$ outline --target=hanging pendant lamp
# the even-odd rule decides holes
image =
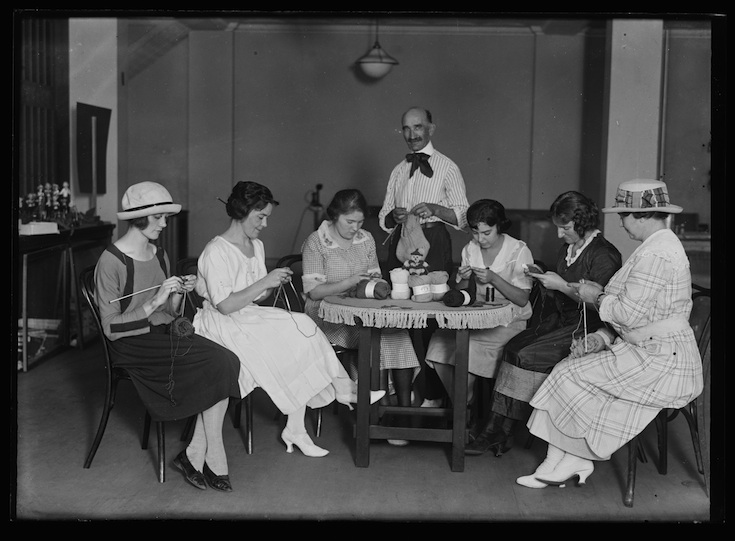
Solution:
[[[382,78],[390,72],[393,66],[399,63],[381,48],[378,38],[378,24],[376,21],[376,39],[372,48],[362,57],[356,61],[356,62],[366,76],[376,79]]]

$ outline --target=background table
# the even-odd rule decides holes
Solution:
[[[370,438],[452,442],[451,470],[457,472],[464,471],[464,450],[467,437],[466,422],[466,410],[469,339],[469,330],[490,328],[510,323],[513,319],[513,304],[479,303],[464,307],[449,307],[440,302],[419,302],[389,299],[381,300],[356,298],[341,296],[328,296],[322,302],[318,313],[325,321],[358,326],[360,330],[358,361],[358,382],[370,381],[370,385],[358,385],[358,394],[356,430],[356,465],[363,468],[369,465]],[[428,319],[436,319],[439,329],[453,329],[457,331],[456,343],[454,388],[452,402],[463,406],[450,408],[433,408],[381,406],[377,403],[371,406],[369,400],[370,389],[379,389],[380,345],[380,329],[385,328],[417,329],[426,327]],[[382,415],[391,413],[424,416],[452,416],[452,428],[422,428],[389,426],[378,424]]]
[[[83,323],[83,306],[78,291],[78,272],[90,264],[94,264],[102,252],[110,243],[115,224],[100,223],[61,231],[57,234],[18,236],[20,288],[20,305],[18,309],[18,363],[23,372],[27,371],[30,363],[42,360],[71,345],[72,341],[71,332],[72,327],[76,328],[75,342],[80,348],[84,346]],[[41,349],[29,351],[30,338],[37,338],[43,345]],[[72,322],[72,309],[75,317]]]

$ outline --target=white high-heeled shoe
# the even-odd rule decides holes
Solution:
[[[517,484],[530,488],[544,488],[548,486],[547,484],[542,482],[537,479],[540,474],[541,476],[551,474],[556,467],[564,457],[566,453],[559,448],[552,445],[549,445],[547,449],[547,454],[544,460],[537,468],[533,474],[520,477],[516,479]],[[565,485],[559,485],[562,487]]]
[[[536,476],[537,480],[548,485],[553,485],[558,486],[569,482],[576,478],[576,485],[580,486],[585,484],[586,480],[594,470],[594,462],[571,454],[567,453],[551,473]]]
[[[537,477],[551,474],[560,461],[562,457],[558,457],[558,459],[554,460],[547,456],[545,459],[532,474],[520,477],[516,479],[517,484],[530,488],[544,488],[548,486],[547,483],[539,481]],[[562,483],[561,487],[565,487]]]
[[[307,432],[296,434],[292,433],[287,426],[282,432],[281,437],[287,448],[287,453],[293,453],[293,445],[297,446],[305,456],[312,457],[322,457],[327,455],[329,451],[314,444]]]
[[[338,402],[344,405],[347,405],[351,412],[354,409],[352,405],[357,403],[357,391],[353,391],[349,394],[337,394],[335,398]],[[370,394],[370,404],[373,404],[381,399],[385,395],[386,391],[384,390],[372,391],[371,389]]]

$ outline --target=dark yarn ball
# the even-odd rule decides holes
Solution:
[[[194,328],[192,323],[186,318],[182,316],[183,317],[177,317],[171,324],[171,332],[174,336],[181,337],[188,337],[194,335]]]
[[[453,307],[457,307],[462,306],[469,303],[461,290],[451,289],[444,294],[442,301],[446,306]]]

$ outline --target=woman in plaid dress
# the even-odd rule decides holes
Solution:
[[[663,408],[681,408],[700,395],[703,387],[701,360],[693,332],[688,322],[692,306],[689,262],[681,242],[669,227],[668,216],[682,211],[681,207],[670,204],[665,182],[651,180],[632,180],[619,185],[614,207],[601,209],[605,213],[619,213],[622,226],[631,238],[642,243],[604,287],[592,282],[572,284],[582,301],[594,304],[606,326],[573,343],[571,355],[557,365],[533,397],[531,404],[534,410],[528,422],[529,432],[549,442],[547,456],[534,473],[517,479],[518,484],[534,488],[563,484],[574,479],[581,485],[594,470],[594,460],[605,460],[644,429]]]
[[[346,293],[364,279],[381,275],[374,238],[369,232],[361,228],[367,213],[367,203],[360,191],[355,189],[338,191],[326,210],[328,218],[306,240],[303,246],[303,288],[307,297],[305,310],[318,324],[332,343],[349,348],[358,348],[359,332],[357,327],[326,322],[318,316],[321,300],[327,296]],[[420,367],[409,333],[404,329],[384,329],[381,333],[381,349],[380,360],[384,386],[387,387],[388,370],[390,370],[399,406],[411,406],[411,384]],[[351,368],[352,377],[357,376],[354,364]]]

